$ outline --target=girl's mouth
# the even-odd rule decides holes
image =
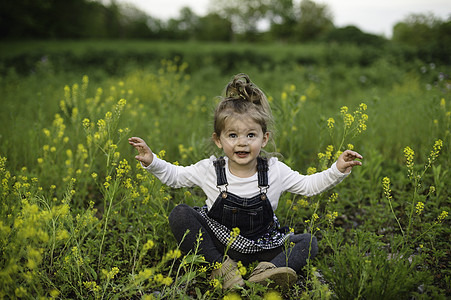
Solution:
[[[241,151],[236,152],[235,153],[238,157],[242,158],[246,157],[249,153],[250,152]]]

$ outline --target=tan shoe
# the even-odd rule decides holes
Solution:
[[[236,262],[231,259],[226,255],[226,260],[222,264],[221,268],[213,270],[211,276],[212,278],[216,278],[221,279],[222,277],[222,286],[223,290],[231,288],[235,286],[244,286],[245,283],[240,273]]]
[[[265,285],[269,284],[269,285],[274,287],[279,286],[282,288],[286,288],[293,284],[297,281],[297,274],[292,268],[288,267],[277,267],[273,264],[269,262],[260,262],[250,275],[248,282],[259,283]],[[271,279],[272,283],[268,283],[267,279]]]

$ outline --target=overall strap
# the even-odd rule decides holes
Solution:
[[[226,185],[228,184],[226,176],[225,167],[225,162],[226,164],[224,157],[221,156],[213,162],[215,168],[217,179],[217,185],[218,189],[220,186]]]
[[[260,157],[260,155],[257,159],[258,182],[258,186],[261,188],[266,187],[266,189],[269,187],[268,182],[268,159],[264,157]]]

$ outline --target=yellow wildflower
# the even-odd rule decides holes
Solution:
[[[404,149],[404,155],[406,159],[406,163],[408,167],[412,166],[413,165],[413,161],[415,153],[409,146],[406,146]]]
[[[143,250],[146,251],[154,247],[154,242],[152,240],[148,240],[146,243],[145,245],[144,243]]]
[[[335,192],[331,194],[329,198],[329,201],[333,203],[334,202],[338,199],[338,193]]]
[[[437,222],[441,223],[448,215],[448,212],[446,211],[442,211],[440,215],[438,216],[437,221]]]
[[[440,139],[436,141],[435,142],[433,148],[428,158],[428,165],[430,166],[435,160],[438,156],[441,150],[443,145],[443,141]]]
[[[57,234],[56,235],[56,240],[59,241],[63,240],[67,240],[70,236],[68,232],[69,231],[62,229],[64,230],[59,230]]]
[[[174,249],[176,250],[171,250],[166,254],[165,259],[167,259],[167,260],[179,258],[181,255],[181,251],[178,249]]]
[[[442,110],[446,110],[446,103],[445,98],[441,98],[440,105],[440,106]]]
[[[304,208],[308,207],[309,204],[308,201],[305,200],[305,199],[301,199],[297,201],[297,204],[302,207]]]
[[[241,261],[238,261],[237,265],[238,271],[238,273],[242,276],[246,275],[247,272],[246,267],[244,267]]]
[[[346,106],[342,106],[340,109],[340,113],[343,115],[345,115],[348,111],[348,107]]]
[[[223,300],[240,300],[242,299],[240,295],[236,293],[233,292],[233,293],[228,294],[223,297]]]
[[[420,215],[424,209],[424,203],[420,201],[420,202],[417,203],[416,208],[416,214]]]
[[[284,101],[286,100],[288,95],[287,94],[286,92],[282,92],[281,96],[281,100]]]
[[[238,227],[234,227],[236,228],[233,228],[230,234],[232,237],[237,237],[240,233],[240,229]]]
[[[158,154],[157,156],[158,158],[163,159],[165,155],[165,150],[161,150]]]
[[[345,114],[343,118],[344,118],[344,122],[346,127],[351,127],[351,126],[354,121],[354,116],[352,116],[352,115],[348,113],[349,114]]]
[[[57,298],[60,294],[60,292],[56,289],[52,289],[49,294],[51,294],[49,295],[53,298]]]
[[[115,276],[116,275],[119,273],[119,269],[117,267],[113,267],[106,275],[108,279],[113,279]]]
[[[167,286],[170,286],[172,284],[173,280],[171,277],[166,277],[160,282],[163,284]]]
[[[385,196],[388,200],[392,199],[390,187],[390,179],[388,177],[384,177],[382,181],[383,187],[383,189]]]
[[[272,290],[265,294],[264,299],[265,300],[281,300],[283,299],[281,295],[276,291]]]
[[[219,279],[216,278],[210,281],[210,285],[214,287],[215,289],[219,289],[222,288],[221,281],[220,283]]]
[[[48,137],[50,137],[50,133],[51,134],[50,132],[51,131],[45,128],[43,130],[44,135]]]
[[[333,118],[329,118],[327,121],[327,126],[330,130],[331,129],[334,127],[335,121]]]

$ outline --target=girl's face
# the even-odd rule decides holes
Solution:
[[[256,173],[257,158],[262,148],[265,147],[269,139],[269,132],[263,132],[261,125],[255,122],[252,118],[240,115],[226,120],[224,129],[222,131],[219,137],[214,133],[213,138],[217,146],[222,149],[229,160],[229,170],[235,175],[239,177],[249,177]]]

